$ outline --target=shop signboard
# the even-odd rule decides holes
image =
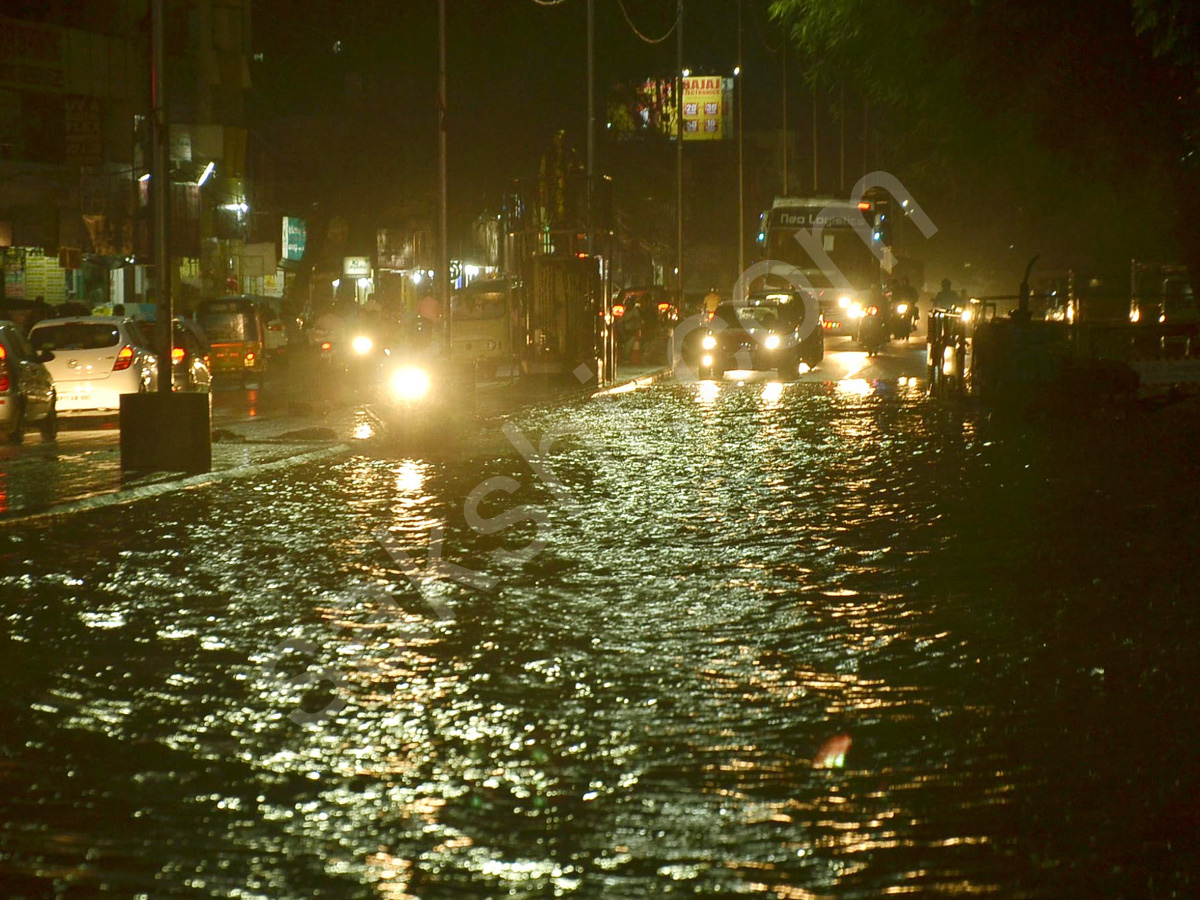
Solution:
[[[356,257],[344,257],[343,275],[350,277],[369,277],[371,273],[370,257]]]
[[[303,218],[284,216],[282,220],[282,259],[294,261],[298,261],[303,258],[306,245],[306,222]]]

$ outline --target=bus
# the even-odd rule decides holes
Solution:
[[[891,226],[887,213],[888,201],[883,198],[854,201],[830,197],[776,197],[771,208],[762,214],[759,238],[765,260],[777,260],[794,266],[817,296],[822,316],[822,326],[830,337],[842,334],[853,335],[863,310],[882,299],[881,266],[875,251],[889,247]],[[819,227],[820,247],[833,265],[832,269],[813,257],[797,238],[799,232],[812,232]],[[770,274],[765,286],[786,287],[787,279],[781,274]],[[865,228],[866,239],[854,226],[855,221]]]

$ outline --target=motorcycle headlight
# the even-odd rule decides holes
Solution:
[[[359,355],[365,355],[371,352],[373,348],[373,341],[368,337],[364,335],[358,335],[352,339],[351,345],[354,352]]]
[[[960,315],[962,322],[967,323],[971,322],[972,318],[972,310],[969,308],[964,308]]]
[[[708,350],[714,349],[717,343],[716,338],[711,334],[705,336],[702,340],[702,348]]]
[[[897,304],[897,312],[902,315],[907,313],[908,309],[908,304],[904,303]]]
[[[776,334],[769,334],[765,340],[764,344],[767,350],[772,350],[776,349],[780,346],[781,340],[780,336]]]
[[[846,309],[850,308],[853,301],[851,297],[847,296],[842,296],[838,298],[838,304],[839,308]]]
[[[429,393],[431,386],[431,380],[427,372],[419,368],[413,367],[407,367],[395,371],[391,377],[389,385],[393,395],[399,399],[407,401],[414,401],[422,399]]]

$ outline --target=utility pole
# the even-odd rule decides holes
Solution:
[[[845,193],[845,86],[843,81],[840,86],[839,107],[840,149],[840,176],[839,180],[841,193]]]
[[[169,395],[172,391],[173,312],[168,233],[168,210],[169,176],[167,154],[169,124],[167,116],[164,71],[164,0],[151,0],[151,108],[152,149],[150,189],[152,204],[157,291],[156,331],[158,358],[158,391]]]
[[[819,179],[818,175],[819,171],[818,160],[818,128],[817,117],[818,113],[817,98],[817,84],[815,75],[812,82],[812,145],[813,167],[813,195],[816,196],[819,192]]]
[[[595,256],[594,221],[594,214],[595,142],[594,54],[595,0],[587,0],[587,210],[588,214],[587,231],[588,251],[589,255]]]
[[[785,37],[781,48],[782,58],[782,156],[783,160],[782,173],[783,178],[782,191],[783,196],[789,196],[789,178],[788,174],[789,152],[789,140],[787,115],[788,111],[787,92],[788,81],[787,72],[787,42]]]
[[[736,97],[738,122],[738,264],[739,277],[745,270],[745,248],[744,227],[745,223],[744,200],[744,149],[743,140],[742,37],[742,24],[743,0],[738,0],[737,64],[735,73],[737,89]]]
[[[446,23],[445,0],[439,0],[439,79],[438,96],[439,118],[439,163],[440,209],[439,225],[440,235],[439,270],[437,274],[439,306],[443,320],[444,346],[448,353],[450,345],[450,267],[448,241],[447,135],[446,116]]]
[[[677,272],[678,309],[683,308],[683,176],[684,105],[683,88],[683,0],[677,0],[677,57],[676,70],[677,142]]]

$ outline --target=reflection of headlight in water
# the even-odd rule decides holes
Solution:
[[[353,338],[351,345],[354,352],[360,355],[367,355],[373,348],[373,341],[368,337],[364,335],[360,335]]]
[[[897,305],[897,314],[903,315],[907,313],[908,309],[908,305],[906,303],[902,303]]]
[[[410,401],[420,400],[428,394],[431,386],[430,376],[424,370],[413,367],[396,370],[391,376],[390,385],[391,391],[398,399]]]
[[[702,340],[702,347],[708,351],[716,347],[716,338],[712,335],[706,335]]]
[[[780,336],[775,334],[769,334],[765,340],[765,345],[766,349],[771,350],[777,349],[780,345],[781,341]]]

